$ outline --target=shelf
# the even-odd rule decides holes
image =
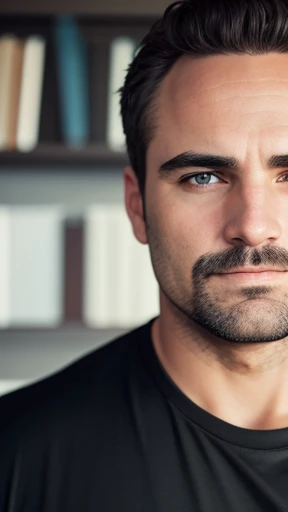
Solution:
[[[107,147],[100,145],[89,145],[82,148],[73,149],[61,144],[42,144],[30,152],[22,152],[14,150],[10,151],[0,151],[0,169],[5,166],[45,165],[55,164],[68,165],[89,165],[117,165],[122,166],[128,164],[128,158],[126,153],[116,152],[111,151]]]
[[[117,0],[107,0],[104,2],[89,0],[83,0],[79,2],[75,0],[51,0],[48,2],[39,2],[39,0],[26,0],[24,3],[23,0],[10,0],[5,2],[0,6],[0,13],[5,14],[16,14],[20,13],[27,14],[54,14],[64,12],[70,12],[77,14],[100,15],[115,15],[119,16],[136,15],[140,16],[145,15],[161,15],[166,7],[172,2],[168,0],[147,0],[144,2],[141,0],[123,0],[120,2]]]
[[[39,336],[46,337],[46,336],[55,335],[59,337],[67,338],[67,336],[83,336],[88,339],[93,339],[96,337],[112,337],[119,334],[123,334],[123,333],[133,329],[133,327],[127,327],[126,329],[119,327],[113,327],[105,329],[91,328],[79,322],[69,322],[54,328],[26,327],[16,328],[18,327],[0,329],[0,339],[9,336],[13,338],[17,338],[22,336],[26,337],[28,336],[32,338]]]
[[[88,353],[102,346],[120,336],[131,329],[102,329],[96,330],[86,328],[76,323],[67,325],[58,329],[14,329],[0,330],[0,370],[1,380],[14,380],[29,381],[40,378],[59,370]]]

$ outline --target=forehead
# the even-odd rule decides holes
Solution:
[[[157,118],[154,142],[158,145],[160,137],[163,144],[167,141],[167,147],[173,145],[172,138],[180,139],[184,141],[192,137],[202,141],[213,138],[224,139],[234,131],[240,131],[242,136],[248,133],[253,136],[271,137],[271,128],[277,130],[277,135],[281,137],[281,132],[287,139],[288,119],[288,54],[270,53],[256,56],[246,55],[219,55],[200,58],[185,56],[178,59],[159,87],[156,102]]]
[[[207,102],[210,97],[219,101],[228,94],[232,98],[238,96],[244,96],[248,93],[257,94],[274,91],[287,92],[288,74],[288,54],[269,53],[262,55],[220,55],[198,58],[190,56],[184,56],[178,59],[163,81],[160,87],[160,107],[163,100],[169,100],[171,106],[181,105],[185,108],[192,97],[197,101]]]

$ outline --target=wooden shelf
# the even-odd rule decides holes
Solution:
[[[0,8],[0,14],[16,14],[20,13],[33,14],[53,14],[65,12],[77,14],[98,15],[115,15],[120,16],[135,15],[139,16],[148,15],[161,15],[166,7],[171,3],[171,0],[147,0],[144,2],[141,0],[121,0],[121,3],[117,0],[107,0],[104,2],[92,0],[82,0],[81,2],[74,0],[51,0],[48,2],[39,2],[39,0],[26,0],[24,3],[23,0],[4,0]]]
[[[126,153],[114,152],[105,146],[99,145],[90,145],[80,148],[71,148],[61,144],[42,144],[30,152],[22,152],[14,150],[10,151],[0,151],[0,170],[5,166],[48,165],[53,164],[70,165],[85,165],[89,166],[93,165],[117,165],[122,166],[128,164],[128,158]]]

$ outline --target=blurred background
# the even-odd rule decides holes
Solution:
[[[140,41],[170,2],[166,0],[107,0],[103,3],[96,0],[4,0],[0,7],[0,350],[0,395],[50,374],[97,347],[159,314],[158,287],[153,273],[147,246],[143,246],[136,241],[124,209],[123,168],[128,162],[119,110],[119,96],[116,92],[123,83],[126,71]]]

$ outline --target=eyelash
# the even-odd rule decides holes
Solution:
[[[205,175],[209,176],[213,176],[221,180],[220,176],[214,173],[204,172],[202,173],[197,173],[186,176],[180,179],[180,183],[184,183],[188,182],[191,178],[196,178],[194,177]],[[202,189],[211,188],[211,186],[217,185],[215,184],[217,183],[214,183],[210,184],[190,184],[191,187],[199,188]],[[286,175],[287,179],[285,180],[282,181],[288,181],[288,173],[286,172],[281,178],[285,177]]]
[[[213,173],[204,172],[202,173],[198,173],[189,175],[184,177],[180,179],[180,183],[185,183],[189,181],[192,178],[199,176],[205,175],[209,176],[213,176],[219,179],[221,179],[220,177]],[[193,187],[199,188],[203,189],[208,188],[216,184],[189,184]]]

